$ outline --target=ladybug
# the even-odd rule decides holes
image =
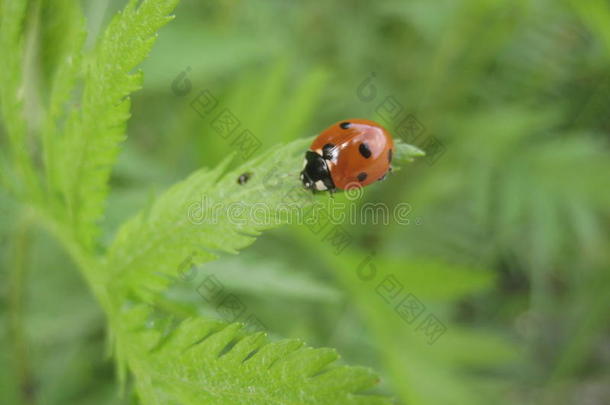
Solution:
[[[303,168],[300,177],[304,187],[314,192],[328,190],[333,193],[337,188],[342,190],[363,187],[375,182],[384,179],[387,173],[391,171],[391,164],[394,145],[393,140],[389,132],[379,124],[373,121],[361,119],[353,119],[334,124],[322,132],[313,142],[306,154]]]
[[[238,177],[237,182],[239,185],[243,185],[247,183],[252,176],[253,174],[250,172],[245,172]]]

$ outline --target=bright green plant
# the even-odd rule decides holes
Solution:
[[[204,196],[226,204],[238,201],[250,206],[261,200],[275,212],[294,183],[282,182],[271,190],[265,184],[265,172],[297,174],[306,141],[296,141],[286,146],[275,148],[227,173],[228,158],[214,170],[201,169],[165,192],[134,218],[122,225],[107,252],[99,246],[99,223],[103,216],[109,177],[126,130],[130,107],[130,94],[141,87],[142,73],[131,73],[150,51],[160,27],[169,21],[177,0],[132,0],[111,22],[92,50],[83,50],[85,35],[83,18],[74,2],[66,1],[34,3],[4,0],[2,4],[0,50],[8,65],[1,72],[1,106],[7,146],[2,148],[2,185],[22,206],[22,211],[38,221],[61,242],[79,267],[105,312],[121,381],[129,372],[134,376],[137,395],[144,404],[389,404],[388,398],[358,393],[375,385],[378,378],[366,368],[333,365],[339,356],[333,349],[311,349],[296,339],[270,343],[263,333],[247,333],[241,325],[190,317],[168,331],[164,322],[151,322],[159,311],[155,305],[158,296],[176,275],[183,259],[196,251],[192,264],[199,264],[216,258],[212,251],[235,252],[249,245],[261,231],[280,222],[259,225],[246,216],[239,225],[220,215],[215,224],[191,222],[187,208]],[[35,19],[27,15],[50,14],[42,40],[55,44],[48,76],[47,94],[28,93],[29,61],[24,55],[24,42],[39,34]],[[25,119],[29,97],[39,102],[40,124],[35,125]],[[245,169],[258,173],[245,189],[234,181]],[[421,152],[402,144],[405,160]]]

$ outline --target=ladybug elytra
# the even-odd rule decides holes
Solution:
[[[313,142],[310,149],[306,152],[304,166],[300,176],[304,187],[313,191],[322,191],[327,190],[334,192],[337,188],[342,190],[363,187],[383,179],[391,169],[392,155],[394,146],[392,138],[388,131],[379,124],[373,121],[361,119],[352,119],[334,124],[322,132]]]

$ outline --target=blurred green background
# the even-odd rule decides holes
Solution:
[[[119,224],[143,207],[152,197],[200,166],[216,166],[233,147],[211,129],[212,116],[200,117],[189,104],[201,91],[207,90],[260,140],[263,148],[313,135],[334,122],[352,117],[380,120],[398,135],[402,118],[383,122],[384,103],[391,96],[401,117],[415,116],[421,127],[416,138],[411,130],[408,140],[426,149],[434,138],[442,151],[395,172],[387,181],[368,187],[362,202],[410,203],[409,224],[344,224],[353,242],[338,255],[324,237],[303,226],[289,226],[265,233],[249,250],[202,267],[193,280],[179,282],[166,293],[166,307],[180,316],[191,314],[220,317],[195,291],[205,274],[213,274],[241,299],[274,337],[300,337],[312,345],[336,347],[347,363],[371,366],[382,376],[379,390],[403,404],[556,404],[600,405],[610,403],[610,293],[609,188],[610,3],[604,0],[559,0],[315,1],[307,2],[222,0],[207,2],[183,1],[176,10],[176,19],[163,29],[150,57],[143,66],[145,88],[134,95],[128,137],[114,173],[103,239],[108,243]],[[0,202],[0,231],[2,260],[0,358],[0,402],[10,404],[131,404],[131,395],[119,396],[112,360],[106,358],[104,317],[70,260],[54,240],[27,222],[15,222],[14,208],[4,197]],[[401,297],[411,294],[426,308],[419,318],[409,324],[377,292],[388,275],[402,285]],[[124,1],[83,1],[92,43]],[[419,325],[431,313],[447,328],[432,344]],[[26,263],[24,279],[7,281],[13,264]],[[365,265],[378,271],[369,282],[355,276]]]

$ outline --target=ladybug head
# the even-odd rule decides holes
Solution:
[[[315,152],[311,151],[307,151],[305,157],[304,166],[300,176],[303,186],[308,189],[316,191],[333,190],[335,189],[326,160],[322,156]]]

